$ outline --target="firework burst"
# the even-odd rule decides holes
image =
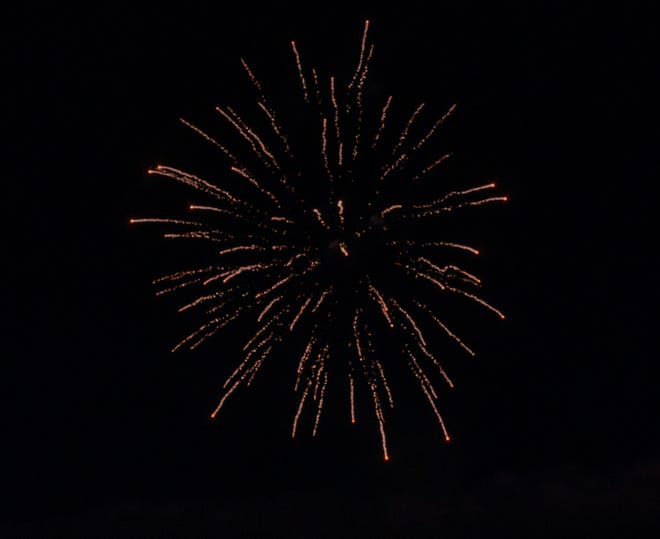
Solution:
[[[452,251],[478,255],[477,249],[446,237],[439,240],[428,237],[429,221],[460,209],[504,201],[507,197],[491,195],[494,183],[446,192],[421,200],[418,187],[435,175],[450,155],[443,154],[428,158],[425,150],[455,107],[422,129],[419,125],[425,104],[420,104],[399,127],[389,127],[393,97],[372,108],[365,104],[364,90],[374,49],[366,21],[355,69],[344,81],[307,68],[295,43],[291,42],[300,102],[298,114],[280,118],[247,62],[240,60],[256,94],[256,111],[262,116],[249,121],[230,106],[217,106],[217,112],[232,134],[235,143],[223,143],[185,120],[181,122],[219,150],[224,157],[226,182],[211,181],[171,166],[157,165],[149,173],[170,178],[204,194],[209,202],[188,206],[194,218],[133,218],[132,223],[157,223],[169,226],[165,237],[191,239],[206,243],[216,254],[215,264],[183,270],[156,279],[160,294],[195,289],[180,310],[198,309],[206,313],[203,323],[172,348],[195,348],[237,320],[254,323],[254,331],[243,346],[243,358],[224,383],[224,392],[211,415],[214,419],[234,391],[250,384],[263,364],[285,340],[302,342],[292,372],[299,398],[291,430],[294,437],[306,405],[313,404],[312,435],[316,435],[329,383],[346,384],[351,422],[356,420],[356,392],[366,390],[375,412],[385,460],[389,460],[384,412],[395,403],[386,372],[395,361],[393,352],[376,337],[383,336],[400,348],[397,360],[407,365],[433,410],[446,440],[450,438],[437,406],[438,392],[432,379],[437,377],[453,388],[453,383],[432,351],[424,329],[442,333],[471,356],[475,353],[450,329],[429,304],[433,296],[456,295],[505,318],[500,311],[476,294],[481,279],[459,266],[443,261]]]

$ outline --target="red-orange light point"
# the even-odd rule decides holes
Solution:
[[[384,459],[385,461],[389,461],[389,456],[385,455]]]

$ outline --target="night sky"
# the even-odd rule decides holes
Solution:
[[[660,529],[660,452],[657,345],[658,258],[656,237],[658,166],[658,26],[650,2],[565,2],[508,3],[438,2],[433,9],[407,2],[369,9],[353,5],[198,7],[37,7],[12,8],[3,18],[4,155],[2,169],[8,245],[3,286],[1,536],[6,537],[551,537],[645,537]],[[294,38],[306,59],[322,67],[353,68],[365,17],[370,19],[376,48],[370,77],[378,96],[392,95],[409,108],[422,100],[440,114],[452,103],[459,104],[442,137],[457,159],[456,171],[472,186],[495,179],[510,203],[474,213],[463,231],[483,253],[472,267],[485,280],[484,295],[508,314],[504,322],[475,308],[459,309],[451,324],[478,351],[475,359],[448,349],[456,389],[442,391],[440,406],[453,438],[446,445],[426,401],[401,369],[401,395],[389,420],[390,462],[383,462],[376,422],[365,400],[357,425],[350,425],[345,394],[329,402],[315,440],[306,422],[294,441],[289,427],[298,402],[292,391],[294,360],[280,352],[249,388],[237,393],[216,422],[208,420],[241,349],[229,330],[193,352],[169,353],[199,318],[175,312],[186,297],[156,297],[151,279],[186,265],[185,251],[161,239],[157,228],[128,226],[131,216],[184,216],[190,193],[145,173],[154,164],[213,167],[206,145],[177,122],[180,116],[205,126],[220,124],[215,105],[253,106],[252,94],[238,59],[245,56],[268,88],[298,91],[288,42]]]

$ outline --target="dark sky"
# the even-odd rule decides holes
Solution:
[[[319,536],[408,537],[554,536],[645,536],[660,521],[660,441],[657,418],[657,241],[652,229],[658,212],[657,21],[648,2],[621,2],[617,7],[594,2],[440,3],[432,9],[405,2],[372,9],[341,5],[201,7],[63,7],[10,9],[3,19],[4,124],[10,136],[3,146],[8,278],[4,279],[2,461],[0,531],[7,537],[262,537]],[[252,387],[239,393],[217,423],[207,420],[239,350],[228,332],[194,352],[168,352],[195,320],[176,314],[178,301],[155,297],[150,280],[186,262],[152,230],[128,227],[128,218],[151,213],[175,216],[187,203],[186,192],[168,190],[145,171],[156,163],[193,164],[202,146],[176,120],[181,116],[207,126],[218,120],[212,108],[223,103],[251,104],[238,58],[247,58],[269,88],[296,89],[287,42],[295,38],[305,56],[321,66],[353,67],[364,19],[370,18],[377,51],[372,70],[374,90],[410,106],[424,100],[437,112],[459,103],[446,132],[466,179],[496,180],[511,203],[478,216],[469,230],[484,253],[476,267],[485,280],[487,295],[509,315],[504,322],[467,309],[453,325],[469,336],[478,358],[454,360],[457,386],[441,405],[454,440],[446,445],[421,395],[405,388],[389,424],[392,461],[383,463],[375,420],[366,414],[352,427],[341,395],[329,406],[318,436],[290,439],[290,422],[297,402],[285,370],[271,364]]]

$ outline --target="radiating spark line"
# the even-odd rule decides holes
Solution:
[[[391,94],[387,99],[385,104],[381,113],[380,122],[379,126],[374,137],[372,144],[372,148],[375,148],[379,140],[384,129],[388,110],[392,100]]]
[[[216,292],[216,293],[199,297],[195,299],[195,300],[184,305],[178,309],[178,312],[183,312],[197,306],[201,304],[225,295],[225,292]]]
[[[300,400],[298,408],[294,418],[292,430],[292,438],[294,438],[296,433],[298,421],[300,417],[304,404],[304,403],[309,391],[309,382],[308,385],[304,390]]]
[[[297,254],[290,258],[284,265],[284,267],[291,267],[295,261],[301,258],[305,258],[307,254],[301,253],[297,253]]]
[[[450,441],[450,437],[447,430],[443,419],[437,408],[432,396],[424,385],[422,388],[437,418],[443,432],[446,442]]]
[[[231,170],[242,177],[246,179],[254,186],[263,194],[268,197],[280,208],[280,203],[278,198],[271,192],[261,186],[258,181],[251,176],[246,170],[233,166],[232,165]]]
[[[383,386],[385,389],[388,400],[390,407],[394,407],[394,402],[390,388],[382,366],[381,362],[377,360],[373,360],[379,372]]]
[[[235,121],[242,128],[242,132],[245,132],[247,137],[257,143],[262,154],[268,157],[268,159],[273,166],[278,170],[281,170],[277,160],[254,130],[249,127],[242,119],[231,107],[227,106],[227,111]],[[268,166],[268,162],[264,163]]]
[[[261,322],[261,321],[264,316],[270,309],[274,304],[275,303],[283,298],[283,296],[277,296],[271,300],[262,311],[259,315],[257,319],[257,322]]]
[[[292,50],[295,56],[296,63],[300,79],[304,97],[305,102],[309,102],[308,96],[306,80],[305,79],[299,54],[294,41],[291,41]]]
[[[422,262],[428,265],[439,273],[444,276],[445,270],[446,272],[446,266],[445,268],[441,268],[434,263],[428,259],[424,257],[418,257],[417,260],[418,261]]]
[[[439,213],[452,211],[463,207],[474,206],[478,206],[494,202],[505,202],[509,199],[506,197],[492,197],[488,198],[475,201],[470,201],[464,202],[451,206],[446,206],[421,213],[419,216],[422,217],[439,214]]]
[[[337,203],[339,219],[340,219],[340,224],[344,226],[344,208],[343,201],[339,200]]]
[[[227,306],[230,301],[238,301],[246,299],[248,296],[247,292],[243,292],[242,294],[239,294],[235,297],[228,298],[227,301],[221,301],[210,307],[204,311],[207,314],[212,314],[222,310],[226,308],[229,309]],[[224,296],[226,296],[234,290],[230,289],[220,293]]]
[[[262,252],[267,250],[263,246],[253,245],[240,245],[233,247],[224,249],[218,252],[219,256],[220,255],[228,254],[241,251],[257,251]]]
[[[226,283],[237,276],[246,271],[260,270],[268,267],[271,265],[255,264],[243,266],[232,271],[223,279],[223,283]]]
[[[421,139],[419,141],[414,147],[414,151],[416,151],[432,136],[439,126],[443,124],[447,117],[449,117],[455,109],[457,105],[453,103],[446,113],[438,120],[434,124],[427,134]]]
[[[350,395],[349,399],[350,405],[350,411],[351,423],[356,423],[355,414],[355,403],[354,388],[354,384],[353,377],[349,374],[349,387]]]
[[[243,372],[239,378],[237,379],[229,390],[225,392],[219,403],[215,409],[211,414],[211,419],[215,418],[222,407],[227,398],[232,394],[251,372],[249,368],[247,371]],[[243,362],[226,381],[223,387],[227,386],[232,378],[236,375],[242,367],[246,365],[248,361],[250,356],[254,351],[253,349]]]
[[[248,65],[244,59],[240,57],[240,61],[248,76],[255,87],[258,91],[261,99],[264,99],[264,93],[260,83],[253,73]]]
[[[428,350],[425,346],[420,346],[421,351],[430,359],[439,370],[441,374],[450,387],[454,389],[454,384],[446,373],[444,369],[435,357]]]
[[[500,311],[496,308],[477,296],[464,291],[463,290],[447,286],[447,290],[457,293],[469,298],[478,303],[482,305],[496,314],[501,318],[504,319],[505,315]]]
[[[242,310],[243,309],[238,309],[236,313],[229,318],[225,317],[219,317],[212,320],[204,324],[199,328],[185,338],[172,348],[171,352],[175,352],[198,335],[204,332],[208,328],[217,324],[223,326],[235,319]]]
[[[319,362],[313,366],[313,371],[317,372],[314,378],[314,384],[313,395],[312,399],[315,401],[317,400],[318,394],[320,388],[321,380],[321,376],[324,371],[324,363],[323,361],[328,348],[324,346],[324,350],[319,351],[317,361]]]
[[[267,334],[264,338],[259,341],[255,343],[253,342],[251,347],[246,351],[245,362],[247,363],[252,356],[261,349],[264,345],[269,344],[271,340],[275,337],[274,333],[272,331]]]
[[[202,282],[202,285],[206,286],[211,283],[220,279],[224,278],[231,271],[226,271],[219,274],[210,277],[206,279]]]
[[[285,309],[268,320],[262,327],[258,329],[255,333],[245,344],[242,349],[243,351],[247,351],[252,345],[255,341],[257,341],[262,334],[269,329],[282,317],[284,313],[289,311]]]
[[[421,331],[412,317],[405,308],[403,308],[395,299],[391,298],[388,300],[396,307],[398,311],[402,313],[409,323],[418,337],[419,341],[422,345],[426,346],[426,341]]]
[[[335,92],[335,79],[331,75],[330,79],[331,99],[334,111],[334,121],[335,131],[338,147],[338,164],[341,168],[343,157],[343,146],[340,128],[339,119],[339,111],[336,99]]]
[[[475,356],[475,352],[473,351],[456,335],[441,321],[437,318],[433,312],[425,305],[415,301],[415,304],[426,312],[436,324],[442,328],[448,336],[449,336],[456,342],[473,357]]]
[[[419,173],[413,177],[413,181],[420,180],[418,179],[425,175],[443,162],[447,159],[453,154],[447,153],[438,158],[433,162],[427,166]]]
[[[389,461],[389,456],[387,444],[386,434],[384,426],[384,418],[380,404],[379,398],[373,385],[374,384],[370,384],[370,388],[372,392],[372,403],[373,401],[378,423],[379,429],[381,437],[382,448],[383,452],[384,460]]]
[[[266,167],[270,167],[272,164],[266,157],[265,152],[259,149],[259,143],[244,127],[245,125],[240,118],[236,118],[235,115],[230,113],[231,109],[228,107],[226,112],[222,107],[217,106],[216,109],[238,132],[244,140],[248,142],[254,153]]]
[[[427,274],[422,272],[414,272],[416,277],[422,278],[427,280],[438,286],[441,290],[445,290],[446,286],[441,282]]]
[[[400,167],[400,166],[407,158],[407,154],[401,153],[394,162],[386,167],[378,180],[383,180],[391,173]]]
[[[355,83],[361,71],[364,60],[364,56],[369,25],[369,20],[366,20],[365,23],[362,37],[360,54],[358,64],[356,68],[352,79],[350,83],[348,88],[351,89]]]
[[[302,305],[289,326],[289,330],[292,331],[294,327],[302,315],[306,307],[308,306],[312,299],[313,295],[310,295],[307,299]]]
[[[240,377],[224,395],[215,409],[211,414],[211,419],[215,418],[222,407],[227,398],[236,390],[242,380]]]
[[[269,344],[274,335],[270,334],[263,339],[250,349],[242,361],[225,381],[223,385],[224,390],[245,368],[249,364],[251,357],[261,349],[264,345]],[[247,371],[242,374],[247,374]],[[267,350],[271,350],[268,347]]]
[[[255,300],[263,296],[268,294],[281,286],[287,282],[294,277],[294,274],[291,274],[278,281],[273,285],[267,289],[260,292],[255,295]]]
[[[216,236],[215,232],[199,231],[189,231],[191,232],[175,233],[169,233],[163,234],[163,238],[170,239],[204,239],[213,242],[223,242],[222,238]]]
[[[128,221],[132,224],[145,223],[161,223],[176,224],[194,226],[206,226],[202,223],[198,222],[175,219],[161,218],[133,218]]]
[[[321,305],[330,292],[332,288],[328,288],[322,293],[314,307],[312,308],[311,312],[314,313],[318,310]]]
[[[432,394],[422,378],[420,378],[419,373],[411,366],[413,372],[420,382],[420,385],[436,416],[440,425],[442,430],[445,437],[445,441],[449,441],[450,439],[442,417],[437,408]],[[412,359],[414,356],[408,350],[408,353]]]
[[[272,346],[266,349],[252,367],[249,372],[249,377],[247,381],[246,386],[250,386],[260,368],[264,361],[269,355],[272,349]]]
[[[446,265],[444,271],[449,270],[453,271],[457,273],[468,281],[473,283],[477,285],[481,283],[480,279],[471,273],[466,271],[459,267],[454,265]]]
[[[324,372],[323,382],[321,387],[320,394],[318,402],[317,412],[312,433],[312,436],[315,437],[316,435],[320,418],[323,407],[325,390],[327,384],[328,378],[328,371]]]
[[[395,155],[396,153],[406,141],[409,133],[409,131],[415,120],[425,105],[424,103],[421,103],[415,110],[412,114],[402,132],[397,142],[392,150],[392,155]]]
[[[416,374],[418,378],[430,393],[434,399],[438,398],[434,387],[426,374],[419,364],[416,358],[413,354],[409,352],[411,362],[410,366]]]
[[[268,118],[271,126],[273,130],[280,139],[284,147],[285,153],[290,154],[290,147],[286,136],[282,128],[279,124],[275,116],[274,112],[267,107],[264,103],[258,101],[258,106],[264,113]]]
[[[236,198],[227,191],[216,186],[197,176],[184,172],[172,167],[162,165],[158,165],[155,169],[151,169],[146,172],[149,174],[155,174],[171,178],[210,195],[221,200],[226,200],[231,203],[243,206],[255,210],[255,208],[249,204]]]
[[[271,222],[272,221],[276,221],[283,222],[287,224],[295,224],[295,221],[289,219],[284,217],[278,216],[274,216],[270,217]]]
[[[470,252],[475,255],[479,255],[479,251],[473,247],[462,244],[455,243],[449,242],[421,242],[414,240],[409,240],[405,241],[394,241],[386,242],[386,245],[395,246],[399,244],[402,244],[406,246],[421,247],[449,247]]]
[[[312,68],[312,77],[314,82],[316,101],[320,112],[321,106],[320,86],[319,84],[318,75],[316,69]]]
[[[192,280],[179,283],[177,285],[160,290],[156,292],[156,295],[159,296],[163,295],[200,282],[203,278],[197,278]]]
[[[302,355],[301,356],[297,369],[297,375],[296,382],[294,387],[294,391],[297,391],[299,382],[305,365],[311,354],[311,352],[316,343],[316,337],[315,333],[317,325],[315,325],[313,330],[312,330],[310,338]]]
[[[184,118],[179,118],[179,121],[192,130],[198,134],[206,140],[214,145],[220,149],[222,153],[228,157],[232,163],[237,163],[237,159],[235,157],[226,147],[221,144],[216,140],[192,124],[183,119]]]
[[[330,228],[324,219],[321,213],[317,208],[313,208],[312,211],[316,217],[318,221],[324,229],[329,230]]]
[[[195,340],[188,346],[190,350],[194,350],[207,339],[213,336],[220,330],[222,326],[215,326],[208,331],[204,333],[201,337],[199,337]]]
[[[356,310],[353,321],[353,330],[354,340],[356,347],[358,358],[361,363],[364,362],[364,356],[359,336],[358,325],[358,310]]]
[[[265,93],[258,79],[253,73],[245,60],[241,57],[240,61],[252,83],[257,90],[261,101],[257,103],[260,109],[265,113],[269,120],[271,126],[284,145],[286,153],[289,153],[290,149],[286,137],[278,123],[273,110],[268,106]]]
[[[189,205],[189,209],[192,210],[207,211],[224,214],[241,219],[244,219],[244,217],[237,213],[229,210],[215,207],[211,206],[193,205]]]
[[[205,268],[202,268],[190,270],[185,270],[162,276],[153,280],[151,284],[158,284],[165,281],[174,281],[178,280],[194,275],[198,275],[202,273],[207,273],[212,271],[216,271],[222,268],[216,265],[213,265]]]
[[[241,58],[241,62],[251,81],[259,94],[260,101],[257,104],[267,117],[273,130],[280,140],[284,145],[286,154],[290,152],[289,144],[275,116],[275,112],[268,106],[268,101],[260,82],[259,81],[243,58]]]
[[[354,145],[352,155],[354,161],[358,152],[358,148],[362,126],[363,114],[362,95],[363,87],[367,77],[369,64],[373,55],[375,45],[371,44],[367,55],[366,56],[356,88],[355,97],[355,101],[357,112],[357,128],[355,134]],[[346,112],[349,113],[351,108],[349,100],[346,107]]]
[[[374,45],[373,42],[370,46],[369,51],[366,58],[359,81],[357,86],[360,93],[357,94],[356,99],[359,101],[361,98],[361,91],[363,86],[366,81],[367,76],[368,72],[368,68],[374,52]]]
[[[173,238],[204,238],[210,241],[220,243],[227,243],[233,240],[248,241],[254,239],[255,236],[247,235],[240,237],[234,234],[210,228],[207,224],[206,228],[202,228],[185,232],[164,234],[164,237]],[[270,232],[274,232],[272,228]]]
[[[382,312],[389,326],[393,329],[394,325],[389,314],[389,310],[387,304],[379,290],[377,289],[370,283],[369,285],[369,289],[375,296]]]
[[[229,384],[238,376],[248,363],[250,358],[251,354],[245,357],[225,381],[223,385],[223,389],[226,389]]]
[[[450,198],[470,194],[495,187],[494,183],[487,184],[459,191],[452,191],[433,201],[427,204],[414,205],[413,208],[418,209],[426,209],[433,208],[443,203]]]
[[[388,213],[395,210],[404,208],[403,207],[403,206],[399,204],[395,204],[390,206],[381,211],[381,216],[383,216],[383,217]]]
[[[332,183],[333,177],[329,163],[329,159],[327,151],[327,118],[324,116],[322,119],[322,123],[321,144],[322,142],[321,150],[324,166],[329,179]]]
[[[357,113],[356,126],[354,132],[354,137],[353,148],[351,153],[353,162],[356,160],[360,143],[363,119],[362,91],[364,82],[365,82],[368,70],[368,65],[373,53],[374,48],[371,44],[366,60],[364,52],[369,23],[368,19],[365,23],[365,27],[363,35],[360,60],[353,79],[349,86],[349,92],[354,84],[356,79],[358,80],[357,89],[354,97]],[[350,112],[350,101],[347,101],[346,112]]]

